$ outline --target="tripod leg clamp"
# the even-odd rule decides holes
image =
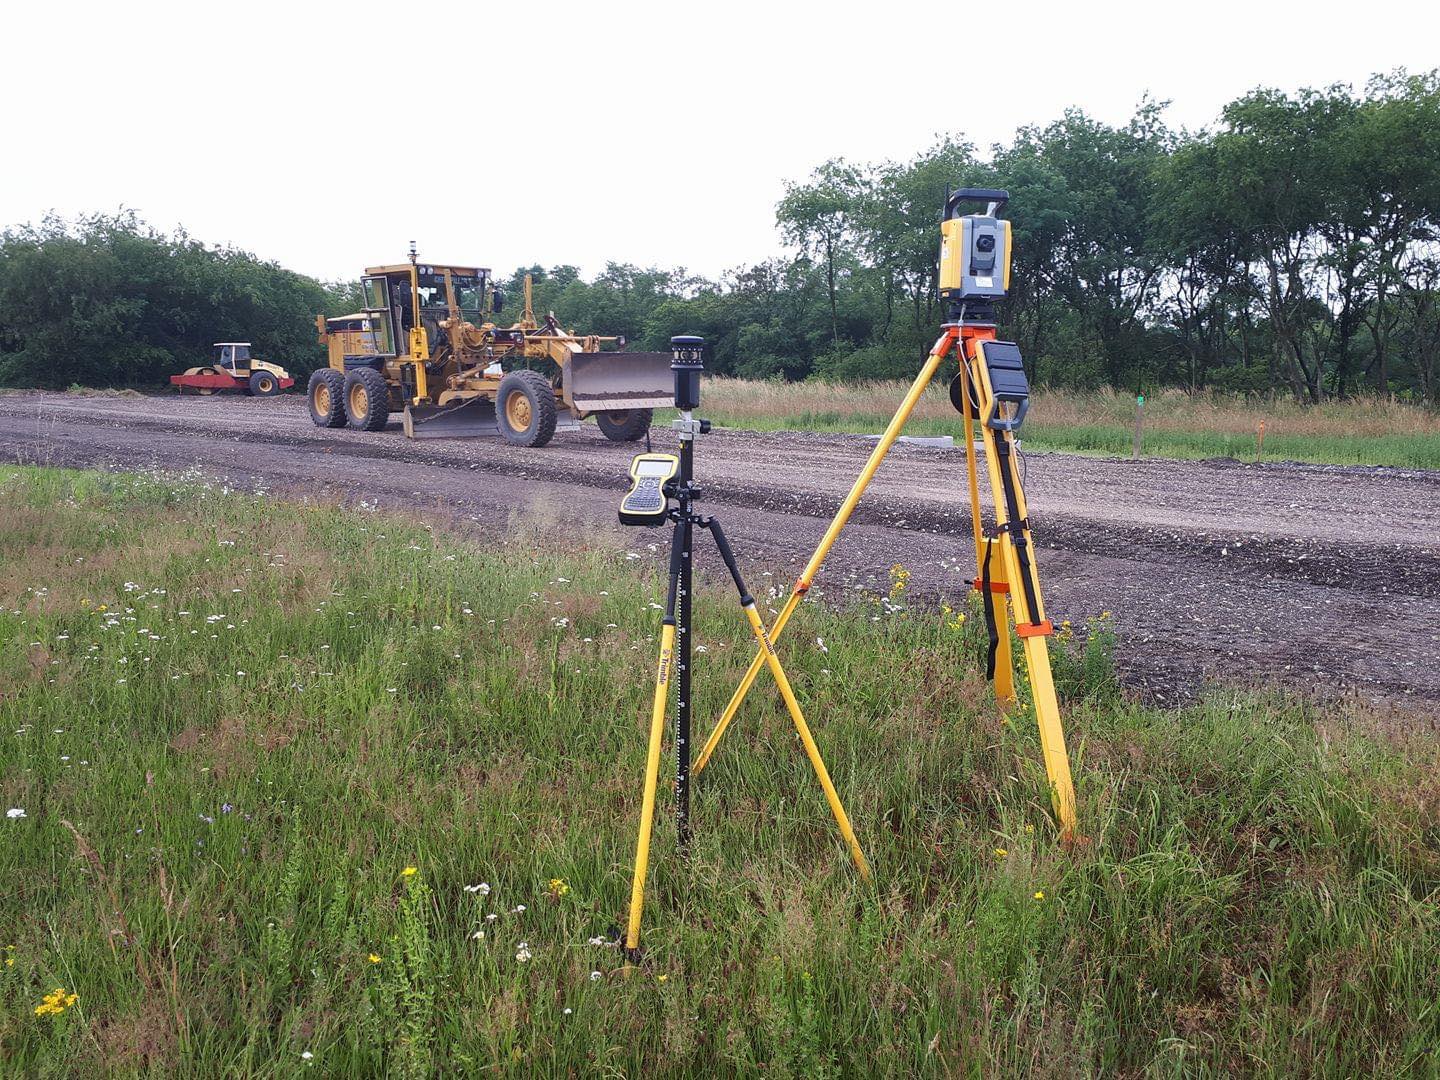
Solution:
[[[1010,589],[1007,582],[996,582],[994,581],[986,582],[980,578],[971,579],[969,583],[973,590],[983,593],[987,591],[993,593],[1002,594],[1009,593]]]

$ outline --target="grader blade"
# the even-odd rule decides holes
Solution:
[[[674,402],[670,352],[576,352],[571,355],[565,376],[570,397],[577,409],[587,413],[617,410],[670,407]]]
[[[407,406],[403,415],[403,427],[405,435],[412,439],[456,438],[498,436],[499,432],[493,403],[480,397],[466,401],[439,406]]]

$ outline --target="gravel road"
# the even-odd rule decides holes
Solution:
[[[1105,610],[1115,615],[1122,676],[1142,696],[1165,703],[1187,700],[1209,682],[1238,685],[1277,683],[1331,700],[1350,698],[1432,724],[1440,715],[1440,472],[1384,468],[1110,459],[1028,452],[1025,483],[1049,615],[1079,624]],[[634,546],[635,536],[612,525],[635,445],[608,443],[591,423],[558,435],[549,447],[526,451],[492,438],[407,442],[394,423],[384,434],[321,430],[311,425],[302,397],[96,397],[40,393],[0,394],[0,460],[70,466],[189,471],[282,495],[369,502],[489,529],[533,508]],[[719,514],[744,562],[789,582],[809,555],[874,444],[860,435],[716,431],[700,440],[697,469],[709,512]],[[962,451],[899,446],[889,456],[826,564],[820,588],[885,587],[892,564],[906,564],[916,594],[959,599],[974,569]],[[655,449],[674,447],[673,433],[656,429]]]

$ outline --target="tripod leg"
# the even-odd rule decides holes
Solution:
[[[640,825],[636,848],[626,946],[632,957],[639,946],[645,884],[652,833],[668,698],[670,677],[673,665],[676,635],[675,612],[680,569],[681,538],[678,524],[673,538],[667,606],[662,628],[659,657],[652,708]]]
[[[894,415],[796,583],[773,626],[772,639],[778,639],[794,611],[810,588],[813,580],[878,468],[893,445],[934,374],[956,340],[957,331],[948,327],[932,348],[926,361]],[[755,656],[695,762],[694,770],[697,774],[704,769],[766,661],[763,647]]]
[[[982,590],[982,602],[989,607],[988,619],[997,632],[994,675],[994,689],[997,699],[1002,705],[1016,703],[1017,697],[1014,682],[1014,666],[1010,633],[1010,615],[1006,601],[1009,585],[1007,567],[999,539],[988,539],[984,542],[991,548],[991,561],[992,567],[990,587]]]
[[[976,558],[977,574],[971,585],[980,593],[988,628],[994,636],[995,652],[992,677],[997,698],[1002,703],[1013,703],[1016,699],[1007,610],[1003,595],[1009,589],[1003,556],[996,550],[997,540],[985,537],[979,491],[975,422],[968,407],[962,411],[966,452],[967,481],[969,490]],[[979,391],[972,381],[971,369],[961,358],[960,375],[967,402],[979,402]]]
[[[995,503],[996,522],[1000,532],[999,544],[1009,584],[1009,594],[1017,632],[1023,643],[1045,764],[1051,788],[1053,806],[1064,836],[1074,836],[1077,824],[1073,783],[1053,679],[1046,637],[1053,631],[1044,613],[1023,491],[1014,455],[1013,435],[984,427],[984,436],[989,480]],[[983,361],[973,364],[981,379],[986,378]],[[990,399],[989,386],[982,382],[982,403]]]
[[[818,778],[835,819],[861,877],[868,882],[870,878],[870,871],[841,800],[831,778],[763,624],[753,598],[749,593],[740,574],[737,562],[719,523],[712,518],[704,522],[715,538],[716,544],[740,595],[740,601],[758,645],[760,654],[768,665]]]

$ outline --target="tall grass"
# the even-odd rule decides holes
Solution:
[[[327,506],[302,507],[138,477],[4,468],[0,482],[0,802],[22,813],[2,821],[0,1055],[11,1075],[215,1075],[695,1074],[853,1075],[1175,1073],[1433,1074],[1440,1037],[1440,770],[1434,738],[1381,742],[1329,711],[1234,694],[1176,713],[1137,708],[1114,690],[1106,625],[1058,643],[1057,661],[1087,842],[1067,850],[1056,842],[1029,710],[999,719],[979,673],[984,634],[964,612],[909,610],[900,574],[892,600],[835,611],[807,602],[780,648],[877,877],[870,889],[857,880],[771,685],[762,679],[697,790],[693,854],[679,858],[664,796],[645,917],[645,960],[628,978],[612,941],[626,914],[660,594],[653,532],[589,538],[525,526],[493,543],[447,540],[419,523]],[[750,657],[749,636],[730,596],[706,585],[698,596],[697,716],[713,717]],[[74,1003],[35,1014],[57,987]]]
[[[1440,414],[1388,398],[1373,397],[1304,407],[1287,398],[1264,403],[1232,395],[1195,394],[1169,389],[1147,393],[1144,410],[1144,454],[1196,459],[1221,456],[1256,460],[1260,423],[1264,422],[1263,449],[1258,459],[1440,468]],[[909,385],[903,382],[862,384],[813,381],[793,383],[716,378],[705,383],[705,413],[723,424],[758,430],[808,430],[877,433],[887,424]],[[1035,448],[1122,455],[1131,454],[1135,415],[1135,396],[1108,390],[1093,391],[1037,390],[1024,436]],[[948,401],[947,380],[938,378],[923,396],[906,429],[914,435],[957,434],[960,419]]]

